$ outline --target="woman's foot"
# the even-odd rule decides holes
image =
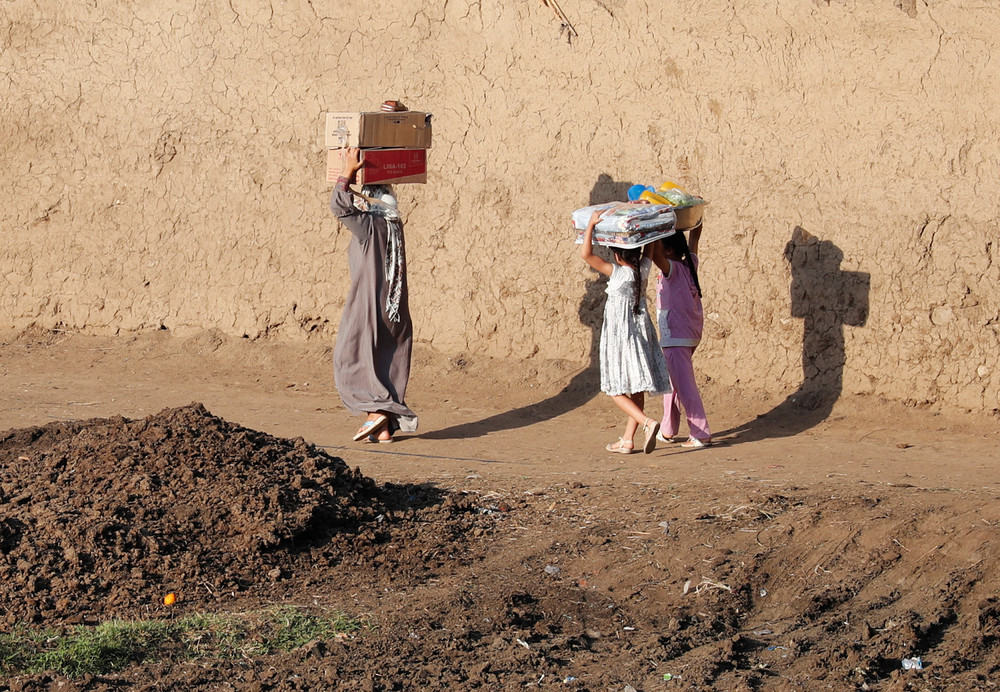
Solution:
[[[626,454],[631,454],[635,452],[633,442],[624,440],[624,438],[620,438],[615,442],[611,443],[606,446],[606,450],[613,453]]]
[[[699,449],[712,445],[712,438],[700,439],[691,437],[680,445],[682,448],[693,449]]]
[[[384,427],[388,430],[387,424],[389,419],[385,414],[375,413],[369,414],[368,419],[358,430],[353,437],[353,441],[360,441],[370,435],[376,435],[380,429]]]
[[[655,448],[660,427],[660,423],[651,418],[647,418],[642,427],[645,435],[645,443],[642,451],[646,454],[650,454]]]

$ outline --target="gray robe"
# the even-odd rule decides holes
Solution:
[[[399,304],[399,321],[390,320],[386,311],[387,286],[384,264],[387,246],[388,223],[382,216],[358,210],[353,204],[352,194],[343,183],[338,183],[333,192],[330,205],[332,211],[352,234],[348,249],[351,283],[337,336],[334,354],[334,370],[336,387],[346,408],[357,415],[378,411],[388,412],[390,419],[390,430],[415,431],[417,427],[417,415],[404,404],[410,368],[412,344],[412,323],[408,307],[408,296],[405,278],[405,253],[403,254],[402,289]]]

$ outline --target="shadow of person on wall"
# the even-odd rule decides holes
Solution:
[[[803,319],[802,367],[803,380],[798,389],[772,410],[741,426],[715,433],[718,437],[729,436],[731,442],[743,442],[767,438],[791,436],[815,426],[828,417],[843,388],[843,378],[846,361],[844,326],[863,326],[867,320],[869,309],[870,277],[868,273],[844,271],[840,268],[844,253],[832,242],[820,240],[800,227],[796,227],[784,251],[784,257],[790,266],[792,278],[790,287],[792,316]]]
[[[628,198],[628,190],[632,187],[634,183],[621,181],[616,181],[608,174],[602,173],[598,177],[592,188],[589,199],[589,205],[595,205],[615,201],[626,201]]]
[[[414,436],[423,439],[458,439],[481,436],[495,431],[515,429],[559,416],[581,406],[600,393],[599,347],[606,294],[606,278],[599,275],[595,278],[586,278],[584,295],[578,307],[579,320],[590,330],[589,362],[582,370],[575,374],[559,392],[541,401],[488,417],[478,421],[460,424],[443,429],[419,434]],[[589,205],[627,199],[627,191],[632,183],[616,182],[606,174],[601,174],[591,190]]]

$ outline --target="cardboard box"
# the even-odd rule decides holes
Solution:
[[[327,112],[325,138],[327,148],[353,147],[370,148],[418,148],[425,149],[431,147],[431,114],[415,111],[393,112]]]
[[[427,161],[427,149],[407,149],[393,148],[391,149],[363,149],[361,153],[362,168],[357,172],[356,183],[361,185],[376,184],[426,183]],[[337,149],[329,149],[327,155],[327,182],[336,182],[342,169],[341,151]]]

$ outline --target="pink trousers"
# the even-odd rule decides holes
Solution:
[[[694,351],[693,347],[676,346],[663,348],[669,376],[673,391],[663,397],[663,417],[661,423],[661,434],[665,437],[673,437],[678,434],[680,421],[680,408],[683,407],[688,425],[690,436],[702,440],[710,439],[711,435],[702,400],[696,383],[692,360]]]

